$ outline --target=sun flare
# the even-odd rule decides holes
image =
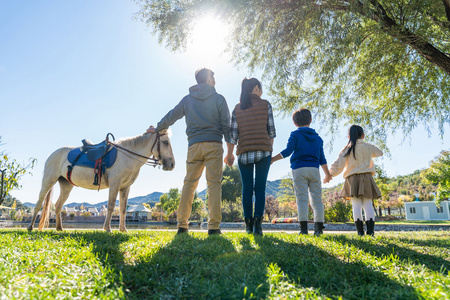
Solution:
[[[226,40],[229,33],[229,27],[225,23],[211,15],[208,15],[198,20],[194,26],[189,42],[187,46],[187,51],[194,59],[204,61],[210,63],[221,59],[226,48]]]

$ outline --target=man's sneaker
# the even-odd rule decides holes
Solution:
[[[220,229],[209,229],[208,231],[208,235],[211,235],[222,234]]]
[[[187,232],[190,231],[186,228],[178,228],[177,234],[189,233]]]

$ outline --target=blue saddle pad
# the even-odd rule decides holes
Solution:
[[[112,167],[116,160],[117,156],[117,150],[116,148],[112,148],[102,159],[102,161],[106,168],[108,168]],[[79,166],[93,168],[95,167],[95,161],[88,160],[87,158],[87,154],[85,152],[79,159],[76,163],[75,167],[76,166]],[[77,148],[70,151],[67,158],[71,164],[81,152],[81,148]]]

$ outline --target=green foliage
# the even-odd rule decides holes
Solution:
[[[282,180],[281,178],[281,182],[279,186],[279,196],[278,198],[281,203],[286,202],[296,202],[296,198],[295,193],[293,180],[291,176],[290,175],[286,175]]]
[[[180,193],[178,188],[173,188],[169,190],[169,193],[164,194],[160,197],[160,201],[162,209],[166,211],[168,215],[174,214],[177,210],[179,205],[181,193]]]
[[[5,198],[3,203],[2,204],[2,205],[8,207],[12,207],[15,203],[15,208],[18,209],[22,210],[26,212],[30,212],[31,210],[29,207],[25,206],[16,198],[9,195],[8,194]]]
[[[222,210],[221,208],[222,216],[222,221],[225,222],[238,222],[243,220],[243,209],[242,205],[241,198],[238,198],[236,202],[222,202]]]
[[[322,122],[328,125],[333,134],[343,122],[361,124],[371,138],[384,142],[388,133],[400,131],[408,135],[420,122],[428,129],[437,122],[440,134],[443,135],[444,125],[449,123],[448,114],[450,107],[450,45],[447,40],[450,33],[449,16],[446,12],[447,1],[401,0],[322,1],[234,0],[180,0],[174,1],[136,0],[140,6],[138,17],[152,28],[160,41],[173,51],[184,49],[195,22],[204,15],[211,14],[229,24],[231,32],[228,42],[233,61],[248,68],[252,74],[256,69],[264,70],[264,79],[268,81],[270,94],[276,99],[277,108],[288,114],[299,107],[311,108]]]
[[[205,209],[205,204],[202,199],[199,198],[197,193],[195,193],[194,198],[192,205],[192,214],[191,214],[195,219],[200,220],[204,207]]]
[[[360,238],[355,233],[345,234],[326,234],[319,238],[294,234],[265,232],[263,237],[256,237],[245,233],[229,232],[219,236],[207,236],[206,232],[192,232],[179,236],[173,232],[138,230],[127,233],[106,233],[101,231],[41,232],[29,233],[24,230],[0,230],[0,293],[4,299],[248,299],[446,299],[450,292],[450,247],[448,235],[445,231],[427,232],[377,233],[375,238],[368,237]]]
[[[242,183],[239,168],[233,165],[233,167],[225,166],[223,170],[222,187],[222,200],[226,202],[236,202],[239,197],[240,199],[242,192]]]
[[[426,180],[428,182],[437,185],[437,205],[440,205],[440,202],[450,198],[450,151],[442,151],[439,156],[430,162],[430,167],[423,171],[422,175]]]
[[[19,163],[3,151],[0,151],[0,175],[3,178],[3,182],[0,182],[2,189],[0,192],[0,205],[3,202],[11,190],[21,188],[21,185],[19,183],[20,178],[27,174],[32,174],[28,170],[33,168],[37,162],[37,160],[31,157],[28,165],[24,165]],[[0,146],[2,146],[1,137],[0,138]]]
[[[265,197],[265,212],[269,221],[269,222],[274,218],[278,217],[279,213],[279,201],[274,196],[270,195]]]
[[[322,198],[324,203],[325,221],[328,222],[347,222],[353,220],[352,213],[352,205],[350,201],[340,198],[339,193],[342,187],[342,184],[336,187],[324,190],[322,193]]]

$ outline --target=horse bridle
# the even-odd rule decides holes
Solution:
[[[122,150],[131,154],[138,157],[143,158],[146,160],[144,164],[155,167],[162,164],[160,162],[161,158],[160,147],[161,142],[160,141],[160,137],[166,135],[166,133],[162,133],[158,132],[156,134],[156,138],[151,148],[151,150],[152,156],[150,157],[144,156],[140,154],[134,152],[110,141],[107,138],[107,143],[120,150]],[[153,150],[156,145],[157,149],[158,155],[156,158],[153,154]]]

